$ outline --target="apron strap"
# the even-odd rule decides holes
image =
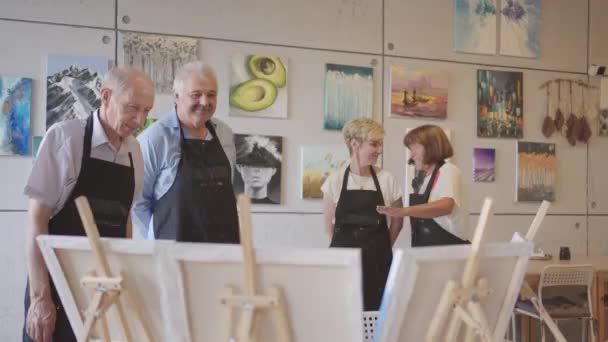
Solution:
[[[345,195],[345,193],[347,190],[348,178],[350,171],[350,164],[345,170],[343,178],[342,186],[341,191],[340,198]]]
[[[424,197],[424,203],[427,203],[430,197],[430,194],[434,183],[437,177],[437,176],[439,170],[445,163],[444,161],[440,161],[436,166],[429,181],[425,190]]]
[[[85,127],[84,138],[82,158],[82,165],[84,165],[85,160],[89,159],[91,151],[92,138],[94,123],[94,115],[96,115],[96,112],[92,112],[87,119]]]
[[[373,166],[370,165],[370,169],[373,180],[376,188],[377,198],[380,205],[384,206],[388,205],[385,203],[384,199],[380,185],[376,174],[374,170]],[[387,204],[390,205],[389,206],[393,204],[391,203]]]

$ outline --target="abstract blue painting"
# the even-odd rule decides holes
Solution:
[[[373,95],[374,91],[373,76],[373,68],[354,66],[331,64],[326,64],[325,81],[324,126],[324,129],[333,130],[342,130],[345,123],[352,119],[362,117],[371,118],[373,113]]]
[[[454,50],[460,52],[482,54],[496,54],[496,32],[497,26],[496,15],[497,9],[496,0],[454,0],[453,25],[453,38]]]
[[[0,103],[1,107],[0,114],[0,155],[29,155],[30,142],[30,116],[32,83],[32,79],[28,78],[14,77],[4,77],[0,76]]]
[[[57,56],[48,56],[47,75],[47,82],[46,125],[47,129],[57,122],[78,118],[85,118],[101,105],[100,91],[101,87],[101,76],[108,71],[110,62],[107,58],[99,57]]]
[[[500,48],[500,54],[504,55],[535,58],[539,56],[540,48],[539,36],[540,32],[540,22],[541,0],[504,0],[501,11]]]

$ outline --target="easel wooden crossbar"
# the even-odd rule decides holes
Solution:
[[[112,341],[109,330],[107,319],[107,311],[114,306],[118,315],[118,319],[123,337],[126,342],[134,341],[121,300],[125,299],[127,305],[135,315],[141,326],[148,342],[154,341],[151,333],[144,320],[138,306],[129,295],[127,288],[124,283],[125,275],[113,276],[111,271],[90,206],[87,199],[81,196],[75,200],[76,204],[91,247],[97,260],[97,271],[91,271],[81,278],[81,285],[90,289],[93,293],[90,303],[84,314],[84,327],[77,335],[78,342],[89,342],[95,323],[100,322],[104,342]]]

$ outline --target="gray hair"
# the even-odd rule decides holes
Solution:
[[[137,79],[143,79],[153,85],[152,80],[142,71],[136,68],[124,66],[116,66],[111,69],[103,76],[101,88],[111,89],[116,94],[120,94],[132,87]]]
[[[217,79],[215,71],[213,67],[209,64],[199,60],[188,63],[182,66],[177,70],[174,81],[173,85],[173,89],[177,94],[181,93],[184,89],[184,83],[187,77],[193,73],[198,74],[208,79],[213,79],[217,85]]]

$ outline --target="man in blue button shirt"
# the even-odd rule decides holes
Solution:
[[[217,78],[212,67],[200,61],[195,61],[185,65],[179,69],[174,80],[173,91],[175,102],[174,110],[156,122],[138,136],[144,160],[144,182],[142,199],[136,203],[133,210],[135,223],[143,236],[149,238],[194,242],[239,243],[238,219],[236,204],[232,182],[232,176],[236,157],[233,132],[226,124],[212,117],[215,111],[217,102]]]

